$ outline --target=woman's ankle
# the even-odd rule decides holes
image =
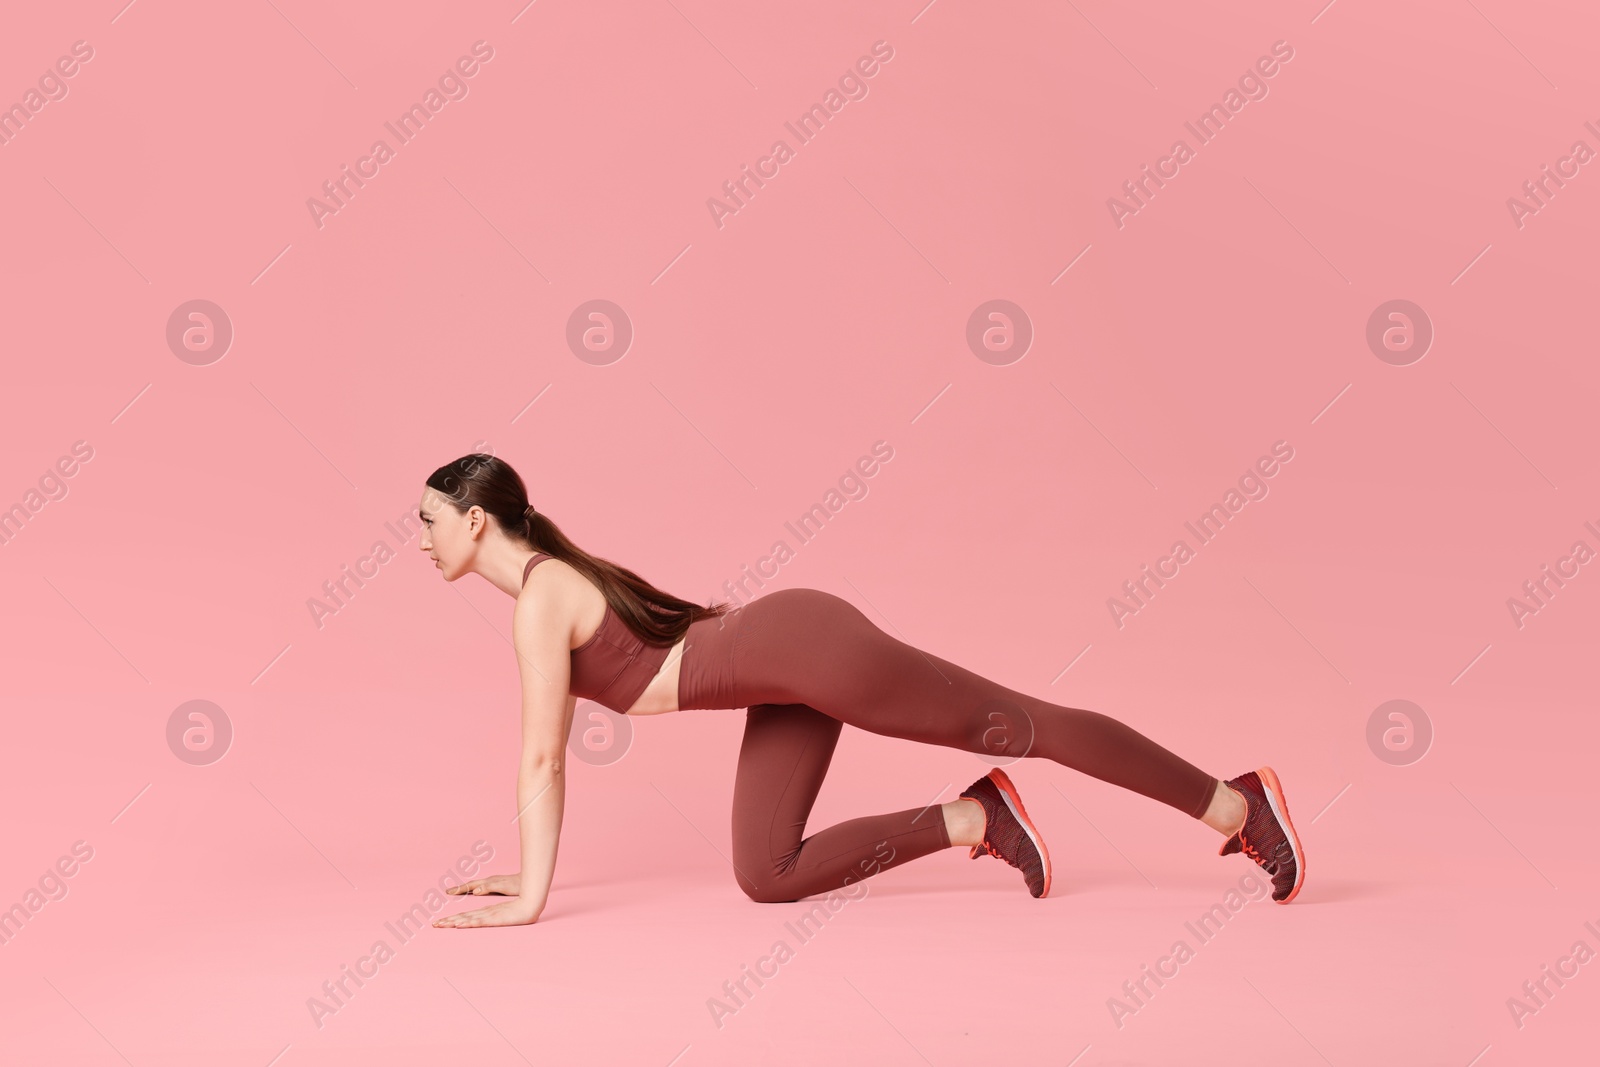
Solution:
[[[1204,814],[1199,818],[1202,822],[1226,836],[1230,836],[1238,831],[1243,825],[1247,812],[1247,805],[1242,795],[1218,779],[1211,800]]]
[[[951,846],[972,846],[981,842],[986,821],[986,815],[980,802],[970,797],[963,797],[941,805],[942,815]]]

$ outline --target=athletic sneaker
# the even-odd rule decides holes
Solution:
[[[985,825],[981,843],[972,847],[970,855],[974,859],[985,852],[1021,870],[1030,894],[1037,898],[1047,895],[1051,882],[1051,865],[1045,845],[1025,811],[1016,788],[1002,769],[996,767],[961,793],[960,797],[975,800],[984,808]]]
[[[1305,854],[1292,823],[1279,778],[1269,766],[1223,783],[1244,796],[1247,810],[1242,827],[1223,844],[1219,854],[1225,856],[1241,851],[1263,868],[1271,877],[1273,888],[1272,899],[1286,904],[1298,894],[1304,881]]]

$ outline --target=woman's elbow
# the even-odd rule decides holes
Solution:
[[[519,777],[536,779],[542,781],[561,774],[563,769],[562,753],[557,752],[536,752],[532,753],[524,753],[520,760]]]

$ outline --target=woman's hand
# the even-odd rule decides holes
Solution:
[[[436,928],[460,928],[525,925],[534,923],[542,911],[543,902],[526,900],[519,897],[475,910],[439,918],[431,924]]]
[[[446,892],[452,895],[499,895],[516,896],[520,895],[521,874],[510,875],[497,875],[471,881],[449,888]]]

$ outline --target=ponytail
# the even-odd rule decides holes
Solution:
[[[537,511],[529,501],[523,480],[509,464],[491,455],[474,452],[440,468],[428,477],[426,484],[446,496],[450,504],[462,513],[477,505],[494,518],[507,535],[519,538],[536,550],[561,559],[599,587],[610,606],[629,628],[651,645],[674,646],[695,620],[724,615],[731,606],[726,602],[705,606],[678,598],[653,586],[635,573],[608,560],[591,555],[574,544],[546,514]]]

